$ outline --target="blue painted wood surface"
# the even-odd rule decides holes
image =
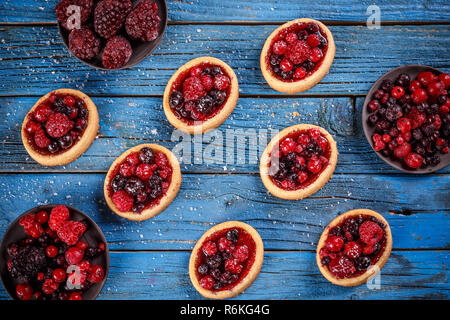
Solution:
[[[449,191],[449,167],[428,176],[409,175],[394,170],[379,159],[370,148],[361,130],[361,108],[365,93],[380,75],[398,65],[421,62],[450,72],[450,26],[445,23],[450,18],[448,1],[378,1],[384,25],[378,30],[368,30],[365,25],[367,7],[373,1],[305,1],[283,0],[272,3],[265,1],[241,1],[195,0],[168,1],[170,22],[163,42],[145,61],[131,69],[107,72],[94,70],[74,59],[63,45],[57,32],[53,10],[56,0],[5,0],[0,5],[0,215],[0,236],[19,213],[42,203],[65,203],[76,207],[90,215],[102,228],[112,250],[110,275],[99,299],[200,299],[190,283],[187,268],[190,251],[199,237],[212,225],[227,220],[241,220],[251,224],[261,233],[266,249],[264,267],[255,282],[239,299],[448,299],[450,287],[448,283],[450,210]],[[225,137],[227,129],[277,130],[301,122],[318,124],[330,131],[338,141],[339,163],[333,178],[321,191],[302,201],[287,201],[275,198],[267,193],[258,175],[257,163],[182,164],[183,182],[179,195],[168,209],[150,221],[136,223],[117,217],[105,205],[102,188],[105,173],[114,159],[127,148],[142,142],[155,141],[171,148],[176,144],[170,139],[173,129],[163,115],[161,96],[168,79],[183,61],[206,54],[221,58],[232,66],[239,78],[241,95],[235,111],[219,130]],[[338,214],[357,207],[371,208],[383,214],[391,225],[394,239],[393,252],[381,275],[381,290],[370,290],[364,285],[354,288],[343,288],[332,285],[322,277],[315,263],[314,250],[323,228]],[[36,164],[26,153],[21,143],[20,128],[24,116],[39,96],[59,87],[78,88],[91,95],[99,110],[100,118],[99,136],[83,156],[68,166],[47,168]],[[303,16],[325,20],[334,35],[337,47],[336,58],[329,73],[319,85],[297,96],[280,95],[267,86],[259,71],[259,55],[264,40],[279,23]],[[245,145],[245,156],[263,149]],[[0,287],[0,299],[7,299],[6,292]]]

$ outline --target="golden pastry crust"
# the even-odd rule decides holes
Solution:
[[[336,166],[338,153],[336,143],[332,136],[324,129],[318,126],[307,124],[299,124],[284,129],[275,136],[270,142],[262,154],[260,162],[260,175],[264,185],[272,195],[282,199],[295,200],[301,199],[311,195],[320,190],[329,180],[332,176]],[[322,172],[313,183],[304,188],[301,188],[297,190],[286,190],[279,187],[272,181],[269,175],[271,156],[271,152],[275,146],[279,145],[280,141],[294,131],[301,131],[308,130],[311,129],[318,129],[327,140],[331,151],[329,161],[326,168]]]
[[[311,88],[322,80],[328,73],[334,59],[335,53],[335,43],[331,32],[324,24],[317,20],[306,18],[302,18],[287,22],[276,29],[272,33],[267,39],[261,52],[260,59],[260,65],[262,73],[269,86],[280,92],[291,94],[305,91]],[[318,69],[312,74],[304,78],[297,81],[289,82],[283,81],[276,78],[268,67],[266,58],[269,52],[272,40],[281,30],[300,22],[307,23],[312,22],[317,23],[326,34],[328,43],[328,49]]]
[[[97,109],[90,97],[80,91],[72,89],[58,89],[48,93],[40,98],[34,105],[26,115],[22,125],[21,133],[23,145],[30,156],[37,162],[46,166],[54,166],[67,164],[75,160],[87,150],[95,138],[99,128],[99,118]],[[28,115],[32,112],[44,101],[52,94],[69,94],[83,100],[89,112],[88,123],[83,134],[76,144],[74,145],[68,150],[59,154],[53,155],[45,155],[37,152],[28,141],[25,131],[25,127],[29,120]]]
[[[120,216],[135,221],[141,221],[146,220],[155,216],[167,208],[177,195],[181,185],[181,175],[180,166],[178,160],[172,152],[166,148],[157,144],[141,144],[129,149],[119,156],[112,164],[109,169],[104,182],[104,196],[107,204],[111,210]],[[123,162],[130,153],[138,151],[145,147],[148,147],[155,151],[165,154],[172,168],[172,176],[170,185],[165,195],[160,199],[158,204],[145,209],[139,214],[133,213],[132,211],[124,212],[119,211],[113,201],[109,193],[109,185],[112,178],[112,174],[117,165]]]
[[[170,79],[165,89],[163,99],[163,106],[166,117],[171,124],[178,129],[191,134],[199,134],[204,133],[220,126],[230,115],[236,106],[239,95],[239,88],[236,75],[231,67],[223,61],[213,57],[199,57],[188,62],[179,68]],[[169,103],[169,99],[173,84],[181,73],[201,63],[210,63],[222,67],[230,78],[230,93],[225,103],[220,111],[213,117],[196,125],[190,125],[180,119],[173,113]]]
[[[377,271],[382,269],[389,257],[392,249],[392,244],[393,242],[390,227],[387,221],[383,216],[376,212],[368,209],[354,209],[340,215],[330,222],[330,224],[326,227],[321,236],[318,243],[316,253],[316,262],[323,276],[331,282],[337,285],[348,287],[353,286],[357,286],[367,281],[371,277],[376,274]],[[359,215],[368,215],[374,217],[386,225],[385,229],[386,243],[384,251],[375,265],[359,276],[343,279],[338,279],[329,271],[327,267],[322,265],[319,252],[324,246],[330,230],[346,219],[353,216],[357,216]]]
[[[224,299],[233,297],[241,293],[252,284],[259,274],[262,267],[264,256],[264,249],[262,240],[258,232],[254,228],[247,224],[239,221],[229,221],[216,225],[204,233],[202,237],[198,240],[190,256],[189,269],[189,273],[192,284],[201,295],[207,298],[214,299]],[[240,228],[244,230],[249,234],[250,234],[255,243],[255,259],[251,268],[246,276],[240,280],[238,284],[229,290],[217,291],[207,290],[201,287],[196,275],[196,268],[198,256],[198,252],[201,248],[206,238],[218,231],[229,228]]]

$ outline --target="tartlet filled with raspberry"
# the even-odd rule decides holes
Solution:
[[[223,299],[233,297],[243,292],[257,277],[261,269],[264,256],[264,251],[262,239],[256,230],[249,225],[238,221],[229,221],[217,225],[208,230],[197,242],[191,254],[189,266],[189,273],[192,284],[203,297],[214,299]]]
[[[165,209],[171,203],[178,193],[181,183],[181,173],[179,163],[177,159],[170,150],[156,144],[141,144],[126,151],[115,160],[108,171],[104,184],[104,195],[107,203],[111,210],[120,216],[131,220],[140,221],[148,219],[156,215]]]
[[[170,123],[177,128],[191,134],[200,134],[215,128],[222,124],[234,110],[238,99],[239,91],[237,78],[233,70],[224,62],[216,58],[210,57],[200,57],[190,61],[178,69],[171,78],[168,83],[165,90],[163,100],[164,111],[167,118]]]
[[[1,262],[0,268],[2,281],[7,291],[13,299],[26,300],[91,300],[97,297],[105,283],[109,265],[109,256],[107,244],[104,235],[96,224],[88,216],[76,209],[62,205],[46,205],[31,209],[17,218],[7,230],[0,246]]]
[[[430,67],[418,65],[408,65],[391,70],[375,82],[365,100],[363,108],[363,123],[365,135],[380,158],[399,170],[415,173],[429,173],[441,169],[450,163],[449,143],[450,139],[450,99],[448,91],[450,87],[450,75]]]
[[[286,93],[296,93],[306,91],[322,80],[328,72],[334,59],[335,51],[335,46],[332,34],[326,26],[319,21],[307,18],[301,18],[286,23],[276,29],[272,33],[267,39],[263,47],[260,58],[260,65],[263,76],[269,85],[275,90]]]
[[[372,276],[379,272],[386,262],[390,255],[392,248],[392,235],[388,222],[378,213],[374,211],[366,209],[355,209],[340,215],[333,220],[325,229],[320,238],[317,248],[316,257],[317,263],[321,272],[326,279],[335,284],[343,286],[356,286],[365,282]]]
[[[55,6],[55,11],[59,24],[59,29],[65,44],[76,57],[87,64],[102,69],[119,69],[131,66],[143,60],[160,42],[166,26],[167,12],[165,1],[139,0],[141,1],[123,0],[62,0]],[[75,21],[76,7],[80,8],[81,17],[80,21]]]
[[[24,146],[28,153],[34,160],[43,165],[49,166],[64,165],[73,161],[83,154],[89,147],[95,138],[99,127],[99,120],[97,108],[90,98],[85,94],[77,90],[69,89],[58,89],[47,94],[40,98],[30,110],[23,121],[21,133]]]
[[[268,191],[277,197],[292,200],[302,199],[320,190],[328,181],[331,177],[337,164],[337,157],[338,153],[335,140],[326,130],[318,126],[307,124],[299,124],[287,128],[283,130],[274,137],[263,152],[260,162],[260,175],[263,182]]]

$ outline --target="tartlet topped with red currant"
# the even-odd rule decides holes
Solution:
[[[286,93],[296,93],[306,91],[322,80],[328,72],[334,59],[335,51],[335,46],[332,34],[324,24],[316,20],[305,18],[301,18],[286,23],[276,29],[272,33],[267,39],[263,47],[260,58],[260,65],[263,76],[269,85],[275,90]]]
[[[70,163],[76,159],[87,150],[95,138],[99,127],[99,120],[97,108],[90,98],[85,94],[77,90],[69,89],[58,89],[47,94],[40,98],[30,110],[23,121],[21,133],[24,146],[31,157],[40,164],[48,166],[64,165]]]
[[[381,158],[392,166],[403,171],[417,173],[428,173],[441,169],[450,163],[449,145],[450,133],[450,100],[448,90],[450,86],[450,75],[441,72],[434,68],[417,65],[410,65],[397,68],[384,75],[373,85],[366,98],[363,108],[363,125],[366,136],[373,148]]]
[[[338,153],[335,140],[326,130],[318,126],[307,124],[299,124],[284,129],[273,138],[264,151],[260,161],[260,175],[263,182],[268,191],[277,197],[285,199],[295,200],[304,198],[320,190],[328,181],[331,177],[337,164],[337,157]]]
[[[17,218],[7,230],[1,244],[0,268],[2,281],[7,291],[13,299],[26,300],[88,300],[95,299],[100,292],[105,282],[109,264],[109,254],[105,238],[98,226],[85,214],[73,208],[62,205],[46,205],[31,209]]]
[[[237,78],[233,70],[224,62],[216,58],[210,57],[200,57],[190,61],[178,69],[171,78],[168,83],[165,90],[163,100],[164,111],[168,120],[172,125],[181,130],[191,134],[201,134],[217,127],[225,121],[235,108],[239,95],[239,91]]]
[[[257,277],[261,269],[264,256],[264,251],[262,239],[256,230],[249,225],[238,221],[229,221],[217,225],[208,230],[197,242],[191,254],[189,266],[189,273],[192,284],[203,297],[214,299],[223,299],[233,297],[243,292]]]
[[[162,146],[155,144],[141,144],[126,151],[115,160],[110,167],[106,176],[104,184],[104,195],[107,203],[111,210],[120,216],[131,220],[140,221],[151,218],[161,212],[171,203],[178,193],[181,183],[181,173],[179,163],[177,159],[171,151]]]
[[[355,209],[340,215],[333,220],[325,229],[321,236],[317,246],[316,259],[319,268],[324,277],[332,283],[343,286],[356,286],[365,282],[382,268],[390,255],[392,248],[392,234],[388,223],[383,216],[374,211],[366,209]]]

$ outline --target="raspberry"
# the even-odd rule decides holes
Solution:
[[[29,214],[19,219],[19,225],[24,226],[22,227],[27,228],[33,224],[35,220],[35,214]]]
[[[84,23],[89,17],[92,11],[93,5],[94,0],[62,0],[56,5],[55,10],[56,15],[57,19],[65,29],[71,30],[69,28],[70,24],[75,24],[75,21],[71,19],[73,19],[74,14],[73,10],[69,10],[69,6],[73,5],[81,7],[81,19],[80,24]],[[69,25],[67,23],[70,21]]]
[[[218,241],[218,246],[220,251],[222,252],[226,250],[232,243],[232,242],[225,237],[221,237]]]
[[[287,49],[287,43],[281,40],[276,42],[275,42],[272,49],[274,53],[278,55],[282,55],[286,53]]]
[[[204,254],[208,256],[210,256],[214,255],[217,251],[217,247],[215,243],[211,241],[209,241],[205,243],[202,248]]]
[[[340,279],[345,278],[353,274],[356,270],[352,261],[346,257],[345,256],[341,256],[334,259],[329,263],[329,269],[336,277]]]
[[[68,264],[71,265],[76,265],[80,263],[82,261],[84,254],[83,250],[77,247],[72,247],[68,249],[65,254],[65,258]]]
[[[136,176],[143,180],[148,180],[153,174],[152,166],[150,164],[142,163],[136,169]]]
[[[102,57],[102,62],[104,67],[108,69],[114,69],[119,68],[125,65],[129,60],[132,54],[132,49],[130,44],[128,40],[121,36],[116,36],[108,40],[104,49]]]
[[[94,16],[94,23],[95,31],[102,37],[106,39],[113,37],[117,33],[124,23],[127,16],[130,12],[132,8],[132,4],[130,0],[101,0],[97,5],[95,9]]]
[[[124,163],[120,166],[119,171],[121,176],[126,177],[130,177],[134,175],[136,171],[136,167],[127,163]]]
[[[200,286],[205,289],[209,290],[210,288],[211,290],[213,286],[215,281],[214,280],[211,276],[208,275],[204,277],[199,281]]]
[[[295,64],[300,64],[307,60],[311,55],[311,49],[307,42],[303,40],[300,40],[293,43],[288,46],[288,50],[285,56]]]
[[[133,166],[137,166],[140,162],[139,155],[140,154],[136,152],[128,155],[126,159],[127,163]]]
[[[206,75],[202,75],[200,78],[202,84],[205,90],[210,91],[213,87],[213,81],[211,77],[212,76]]]
[[[238,259],[227,259],[225,263],[225,270],[230,272],[234,274],[238,274],[242,272],[243,266],[240,264]]]
[[[362,250],[360,245],[356,242],[354,242],[353,241],[345,244],[344,251],[345,255],[350,258],[355,259],[360,256]]]
[[[59,138],[65,135],[72,129],[74,124],[65,114],[60,113],[56,113],[52,115],[51,115],[49,119],[47,120],[46,125],[46,130],[50,137]]]
[[[202,84],[199,78],[195,77],[189,77],[184,81],[183,86],[183,95],[186,101],[193,100],[198,100],[200,97],[205,95],[206,93]]]
[[[153,2],[147,0],[143,0],[133,9],[126,19],[125,26],[127,34],[134,40],[146,41],[150,41],[154,40],[158,37],[159,33],[160,23],[161,20],[157,13],[158,9],[157,4]]]
[[[312,47],[316,47],[320,45],[320,39],[318,35],[319,34],[310,34],[307,38],[307,40],[308,44]]]
[[[42,292],[48,295],[52,294],[55,290],[56,291],[59,285],[60,284],[56,283],[53,279],[46,279],[43,284],[42,287]]]
[[[327,250],[335,252],[337,252],[341,251],[343,246],[344,246],[344,241],[342,237],[338,236],[333,236],[326,240],[326,246]]]
[[[82,223],[78,221],[65,221],[61,223],[60,223],[57,230],[57,234],[60,239],[67,244],[72,246],[76,244],[81,236],[85,231],[86,230],[86,226]]]
[[[81,59],[88,60],[93,58],[99,54],[101,42],[99,38],[95,36],[91,29],[87,27],[83,27],[80,29],[76,29],[72,30],[68,37],[69,41],[69,48],[72,53],[76,56]]]
[[[113,202],[116,206],[118,210],[122,212],[126,212],[131,211],[134,202],[134,198],[124,191],[122,190],[117,192],[111,197]]]
[[[33,115],[34,115],[35,120],[39,122],[43,122],[47,121],[47,120],[53,112],[49,106],[44,104],[40,104],[34,111]]]
[[[228,76],[220,74],[214,78],[214,87],[219,90],[223,91],[227,89],[228,88],[230,84],[230,80]]]
[[[243,262],[247,260],[249,256],[249,250],[247,246],[245,245],[241,245],[237,247],[233,254],[234,258],[236,258],[239,262]]]
[[[371,221],[366,221],[360,226],[359,231],[359,233],[361,240],[365,243],[369,245],[373,245],[380,241],[382,239],[383,235],[383,231],[380,226],[376,223]]]
[[[46,136],[45,132],[42,128],[38,128],[35,133],[34,137],[34,141],[36,145],[40,148],[47,148],[50,143],[50,139]]]
[[[88,281],[92,283],[97,283],[103,280],[104,276],[104,271],[102,267],[97,265],[93,265],[90,269],[88,276]]]
[[[59,224],[69,219],[70,215],[69,211],[67,207],[63,205],[59,205],[61,206],[54,207],[51,211],[49,219],[48,224],[51,230],[57,230]]]

